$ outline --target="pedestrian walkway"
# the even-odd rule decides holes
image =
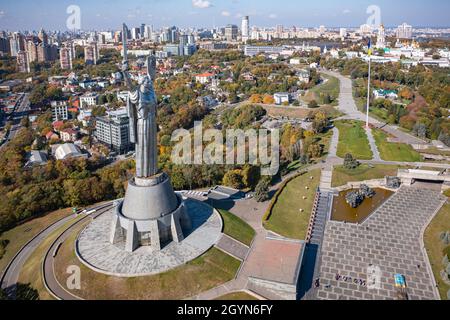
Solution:
[[[376,142],[372,133],[372,131],[369,127],[369,129],[366,128],[366,132],[369,142],[373,156],[372,160],[376,161],[380,161],[382,160],[380,156],[380,154],[377,147]]]

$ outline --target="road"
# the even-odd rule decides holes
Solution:
[[[15,107],[13,112],[8,119],[9,120],[13,122],[13,124],[10,130],[7,140],[4,144],[0,146],[0,150],[5,146],[6,146],[8,142],[14,139],[20,129],[20,121],[23,117],[23,114],[28,111],[29,111],[30,107],[29,94],[25,93],[19,99]]]
[[[16,255],[7,267],[4,272],[0,280],[1,284],[1,288],[5,290],[9,296],[14,297],[15,291],[15,287],[18,282],[21,270],[26,262],[39,245],[49,236],[63,226],[73,220],[74,220],[75,216],[71,215],[56,222],[48,227],[42,231],[27,243]],[[100,209],[105,207],[105,204],[88,210],[92,210],[97,208]],[[110,207],[113,204],[109,204]]]
[[[43,269],[43,277],[45,285],[48,291],[56,298],[60,300],[82,300],[82,299],[72,294],[65,289],[61,286],[56,278],[55,273],[54,266],[55,258],[53,255],[55,251],[60,246],[74,233],[77,228],[89,219],[95,219],[99,216],[113,208],[113,203],[109,203],[108,205],[99,207],[97,212],[91,216],[87,216],[75,222],[67,229],[56,239],[48,250],[44,258]]]

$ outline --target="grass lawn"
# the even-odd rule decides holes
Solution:
[[[334,102],[331,104],[337,104],[337,100],[339,96],[340,89],[340,85],[339,80],[335,77],[334,77],[327,75],[322,74],[321,76],[329,81],[320,85],[316,86],[309,91],[313,93],[317,102],[322,103],[320,96],[322,94],[329,94],[332,98]]]
[[[72,212],[71,209],[64,209],[53,212],[41,217],[34,219],[5,232],[0,236],[0,240],[9,240],[9,244],[6,246],[4,254],[0,259],[0,270],[4,270],[8,264],[14,256],[26,243],[43,230],[50,225],[59,220],[73,213]]]
[[[386,176],[396,176],[398,172],[399,166],[389,165],[375,165],[371,167],[368,165],[362,164],[357,168],[353,170],[347,170],[342,166],[338,166],[334,167],[333,175],[332,180],[332,187],[336,187],[344,185],[350,182],[356,182],[375,179],[380,179]]]
[[[250,246],[253,239],[256,233],[252,227],[238,217],[234,215],[228,211],[224,210],[219,210],[220,213],[224,221],[224,233],[229,236],[249,246]]]
[[[288,238],[303,240],[305,239],[314,199],[316,191],[319,185],[321,172],[318,168],[296,178],[288,183],[278,198],[272,210],[269,220],[264,222],[264,227],[269,230]],[[308,186],[308,191],[304,188]],[[306,200],[302,199],[306,195]],[[313,180],[309,179],[312,175]],[[302,208],[304,212],[300,212]]]
[[[52,300],[54,299],[46,289],[42,280],[42,275],[41,268],[44,256],[52,244],[62,232],[78,219],[81,217],[74,219],[63,226],[53,233],[42,242],[35,250],[25,263],[23,267],[19,276],[19,283],[28,284],[39,292],[39,300]]]
[[[351,153],[356,159],[365,160],[371,160],[373,156],[366,133],[363,127],[363,123],[359,121],[336,121],[335,125],[339,130],[339,142],[337,151],[337,155],[341,158],[344,158],[346,154]]]
[[[72,292],[83,299],[94,300],[177,300],[189,298],[234,279],[241,262],[214,247],[200,257],[182,266],[164,273],[152,276],[132,278],[118,278],[97,273],[86,267],[75,257],[74,245],[77,234],[82,230],[81,226],[61,247],[55,262],[55,272],[59,283],[65,286],[67,277],[66,268],[71,265],[78,265],[81,270],[81,290],[76,290]]]
[[[214,300],[225,301],[255,301],[260,300],[256,298],[256,297],[245,292],[235,292],[220,297]]]
[[[379,129],[373,129],[372,132],[382,159],[386,161],[392,161],[415,162],[419,162],[423,160],[420,154],[416,151],[409,145],[400,143],[392,143],[388,142],[388,134],[383,131]]]
[[[444,268],[442,261],[446,247],[440,240],[440,234],[445,231],[450,231],[450,204],[448,203],[444,205],[444,206],[433,220],[426,230],[424,236],[425,245],[435,278],[439,288],[440,295],[443,300],[447,300],[447,293],[450,288],[450,286],[443,282],[441,278],[440,273]]]

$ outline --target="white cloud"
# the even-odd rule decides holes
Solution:
[[[1,10],[0,11],[0,18],[4,17],[5,13],[5,11]]]
[[[344,11],[343,9],[343,14],[347,14],[351,13],[351,10],[349,9],[345,9]]]
[[[278,16],[275,14],[273,13],[269,15],[269,18],[272,19],[276,19]]]
[[[228,17],[232,14],[228,11],[222,11],[221,14],[223,16]]]
[[[207,0],[192,0],[192,5],[197,8],[202,8],[200,9],[209,8],[211,6],[211,2]]]

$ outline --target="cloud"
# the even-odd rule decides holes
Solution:
[[[222,11],[221,14],[222,16],[227,17],[231,16],[231,13],[228,11]]]
[[[192,4],[194,7],[202,9],[211,7],[211,2],[207,0],[192,0]]]
[[[239,19],[243,17],[243,14],[242,13],[238,13],[234,16]]]
[[[269,15],[269,18],[272,19],[276,19],[278,17],[277,14],[272,13],[272,14]]]
[[[351,13],[351,10],[349,9],[344,9],[343,12],[343,14],[347,14]]]
[[[0,11],[0,18],[3,18],[5,15],[5,11],[1,10]]]

